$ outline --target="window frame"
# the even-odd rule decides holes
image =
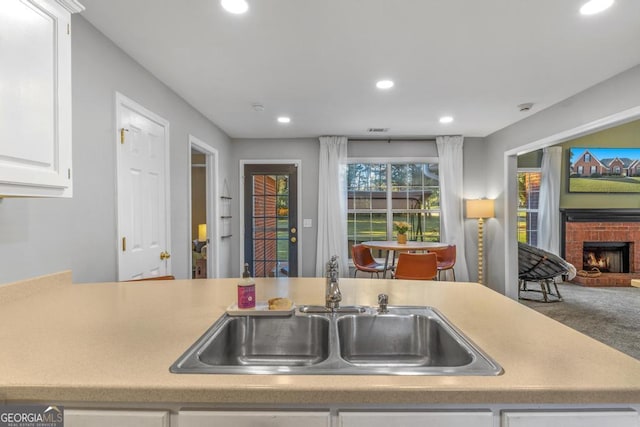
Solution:
[[[393,209],[392,194],[392,170],[391,165],[396,164],[439,164],[439,157],[394,157],[390,158],[368,157],[354,157],[347,159],[345,170],[345,175],[350,164],[387,164],[386,173],[386,208],[382,209],[351,209],[346,201],[348,215],[352,213],[358,214],[375,213],[381,213],[387,215],[387,227],[386,231],[387,239],[392,239],[393,233],[393,213],[408,213],[415,212],[415,209]],[[436,210],[420,210],[427,212],[434,212],[438,214],[439,218],[439,230],[442,230],[442,222],[441,207]],[[345,177],[346,191],[346,195],[348,200],[348,184]],[[440,197],[441,199],[441,186],[438,185]]]
[[[517,168],[516,177],[519,178],[520,173],[540,173],[540,181],[542,181],[542,167],[532,168]],[[539,205],[537,209],[523,208],[517,207],[517,213],[521,212],[525,212],[527,214],[531,213],[535,213],[539,215]],[[538,232],[537,224],[536,222],[535,227],[536,237]],[[529,232],[528,234],[525,229],[525,233],[528,237]],[[524,243],[531,244],[528,241]]]

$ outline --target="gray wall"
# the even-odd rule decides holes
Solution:
[[[313,223],[313,228],[302,228],[302,257],[301,276],[315,276],[315,256],[316,252],[318,181],[318,163],[319,143],[317,138],[306,138],[304,139],[241,139],[233,140],[233,165],[239,165],[240,160],[260,160],[264,159],[287,160],[302,160],[302,210],[300,218],[311,218]],[[384,159],[438,157],[435,142],[429,141],[382,141],[378,140],[360,141],[353,141],[348,142],[348,157],[353,158],[380,158]],[[464,149],[464,177],[477,177],[483,169],[483,161],[477,161],[485,157],[482,138],[465,138]],[[467,248],[467,261],[470,266],[470,275],[477,277],[476,262],[477,257],[475,234],[477,229],[474,221],[467,221],[465,225],[468,229]],[[234,258],[232,265],[238,272],[243,261],[240,253],[239,238],[232,241]],[[234,235],[239,235],[240,224],[239,205],[234,202]],[[469,185],[469,191],[476,192],[480,197],[484,192],[484,180],[476,180],[474,185]],[[231,194],[239,194],[238,188],[240,175],[238,174],[230,180]]]
[[[505,222],[503,205],[505,200],[504,187],[505,179],[504,154],[508,151],[583,125],[595,122],[616,113],[640,106],[640,66],[636,66],[595,86],[493,134],[486,138],[486,167],[469,177],[471,181],[485,181],[487,197],[496,197],[496,219],[487,222],[487,235],[488,239],[485,243],[485,249],[487,265],[487,284],[500,292],[505,292],[505,251],[504,232]],[[510,287],[516,286],[510,282]]]
[[[303,218],[312,218],[313,228],[300,228],[299,237],[302,248],[302,262],[300,266],[299,276],[315,276],[315,262],[317,225],[318,165],[319,143],[316,138],[303,138],[298,139],[239,139],[233,140],[232,168],[236,171],[229,181],[230,191],[234,195],[233,214],[233,220],[234,236],[239,236],[231,241],[233,254],[231,276],[240,275],[241,266],[244,262],[244,256],[240,253],[240,224],[242,220],[240,216],[238,198],[240,193],[239,189],[240,181],[240,160],[276,160],[285,163],[295,160],[301,160],[301,182],[298,182],[302,196],[299,218],[301,225]]]
[[[485,168],[486,162],[486,147],[483,138],[464,138],[463,153],[464,168],[463,179],[463,193],[465,199],[475,199],[487,197],[486,190],[486,180],[482,177],[486,172]],[[465,235],[465,256],[467,263],[469,275],[469,281],[476,282],[478,278],[477,220],[473,219],[464,219]],[[491,236],[487,236],[485,232],[485,245]],[[488,219],[486,224],[494,219]]]
[[[106,38],[78,14],[72,17],[73,33],[72,45],[73,131],[73,170],[74,194],[72,199],[0,199],[0,284],[67,269],[72,269],[74,282],[116,281],[117,262],[116,209],[116,171],[114,137],[114,95],[117,90],[170,122],[172,265],[174,274],[180,278],[190,277],[190,231],[188,227],[188,155],[188,134],[192,134],[218,150],[220,158],[220,183],[229,173],[230,140],[223,132]],[[221,262],[221,276],[229,273],[230,257],[227,250]]]

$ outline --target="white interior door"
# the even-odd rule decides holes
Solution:
[[[168,203],[168,161],[169,125],[167,121],[121,95],[116,94],[118,185],[118,230],[119,234],[118,251],[118,277],[120,281],[156,277],[171,274]]]

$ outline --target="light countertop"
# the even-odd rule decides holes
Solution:
[[[0,400],[17,401],[131,402],[293,404],[355,404],[580,403],[640,403],[640,361],[585,336],[481,285],[469,283],[401,281],[368,279],[340,279],[344,304],[376,305],[376,295],[383,292],[389,295],[390,305],[428,305],[436,308],[504,368],[504,374],[496,376],[358,376],[356,381],[353,376],[221,375],[171,374],[168,367],[201,336],[235,299],[237,279],[215,279],[127,283],[71,284],[71,272],[57,274],[0,287]],[[297,304],[324,304],[324,278],[299,278],[294,279],[256,279],[257,299],[263,300],[276,296],[288,296]]]

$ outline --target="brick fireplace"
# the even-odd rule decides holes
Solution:
[[[598,266],[603,273],[597,277],[587,277],[577,276],[571,281],[586,286],[631,286],[631,279],[640,279],[640,210],[632,209],[561,209],[561,256],[580,270],[590,271],[592,266]]]

